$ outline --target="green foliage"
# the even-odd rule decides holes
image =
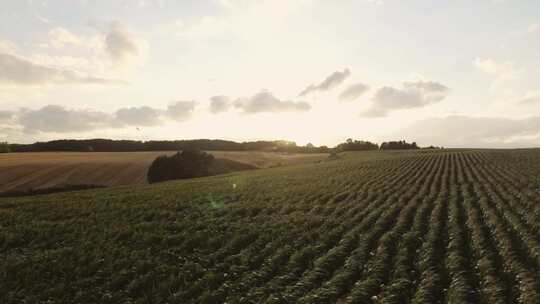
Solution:
[[[9,144],[6,142],[0,142],[0,153],[7,153],[11,152],[11,150]]]
[[[362,141],[354,140],[349,138],[345,142],[338,145],[337,145],[335,149],[339,151],[358,151],[375,150],[379,149],[378,145],[370,142],[368,141]]]
[[[176,179],[194,178],[195,177],[207,176],[211,174],[210,166],[214,160],[214,157],[208,153],[196,150],[184,150],[186,151],[179,152],[171,156],[160,156],[154,160],[149,168],[147,176],[149,183],[159,182]]]
[[[112,140],[108,139],[86,139],[82,140],[64,139],[45,142],[38,142],[31,144],[22,144],[14,145],[13,150],[19,152],[69,151],[90,152],[117,152],[142,151],[204,150],[215,151],[273,151],[284,152],[307,153],[323,153],[329,149],[324,146],[320,147],[310,146],[297,146],[295,142],[281,140],[267,141],[237,142],[222,140],[199,139],[191,140],[159,141]]]
[[[253,171],[137,187],[120,187],[20,198],[0,198],[0,303],[369,303],[540,303],[538,268],[540,259],[540,150],[443,150],[425,151],[379,151],[343,154],[339,161]]]
[[[407,141],[402,140],[401,141],[397,141],[383,142],[380,147],[381,150],[402,150],[415,149],[419,149],[419,148],[416,143],[417,142],[409,143],[405,142]]]

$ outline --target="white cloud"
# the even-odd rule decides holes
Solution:
[[[313,84],[305,88],[298,96],[304,96],[316,92],[328,91],[338,86],[346,80],[351,74],[350,70],[347,68],[342,71],[337,71],[328,76],[327,78],[317,85]]]
[[[194,111],[196,105],[196,101],[178,101],[169,105],[167,108],[166,115],[170,118],[176,121],[185,121],[190,119],[191,118]]]
[[[166,109],[158,109],[147,106],[131,107],[120,108],[112,114],[100,111],[89,109],[69,109],[60,105],[47,105],[38,109],[21,109],[17,111],[0,111],[0,124],[3,128],[8,127],[14,130],[18,128],[25,133],[66,133],[91,131],[101,129],[123,128],[131,126],[137,127],[142,126],[152,127],[162,125],[166,123],[166,119],[170,119],[178,122],[189,120],[192,116],[194,108],[196,104],[194,101],[179,101],[169,105]]]
[[[95,22],[89,22],[90,26],[99,31],[92,35],[77,34],[64,27],[55,27],[49,30],[46,41],[36,44],[45,53],[33,54],[25,58],[35,62],[51,67],[62,69],[72,69],[92,74],[123,75],[118,72],[131,71],[131,68],[143,65],[148,57],[148,44],[145,40],[138,37],[118,23],[102,24]]]
[[[370,88],[368,85],[361,83],[357,83],[355,84],[349,85],[348,87],[343,90],[339,97],[342,100],[353,100],[361,96],[366,93],[369,89]]]
[[[532,23],[534,24],[529,25],[528,29],[526,30],[530,33],[534,33],[540,31],[540,24],[536,23]]]
[[[506,76],[516,76],[520,71],[515,67],[514,63],[510,62],[501,63],[489,58],[476,58],[474,61],[474,66],[487,73],[499,76],[501,75]]]
[[[209,99],[211,100],[210,107],[210,112],[214,114],[225,112],[229,110],[231,106],[231,100],[229,97],[222,95],[217,95],[219,96],[214,96]]]
[[[113,23],[106,35],[105,40],[105,49],[115,67],[121,67],[119,68],[129,67],[144,62],[148,46],[145,40],[135,37],[134,34],[129,31],[118,23]]]
[[[240,98],[235,101],[234,104],[235,107],[242,110],[244,113],[251,114],[267,112],[273,113],[288,112],[304,112],[310,110],[311,106],[305,102],[297,102],[286,100],[281,100],[277,98],[270,92],[264,90],[248,98]]]
[[[520,119],[514,119],[495,117],[474,117],[468,116],[455,115],[442,118],[432,118],[416,122],[411,126],[399,131],[394,135],[399,137],[417,141],[422,145],[441,145],[449,147],[481,147],[492,148],[534,146],[540,146],[540,117],[532,117]]]
[[[90,37],[86,37],[81,35],[77,35],[73,33],[67,29],[63,27],[55,27],[48,31],[48,41],[44,43],[38,45],[48,48],[60,49],[68,47],[74,47],[83,48],[95,51],[99,51],[103,49],[104,43],[104,39],[101,35],[97,35]]]
[[[26,60],[44,66],[60,70],[67,70],[76,71],[84,74],[97,75],[105,74],[107,69],[107,64],[98,58],[93,56],[79,56],[59,55],[61,56],[42,54],[35,54],[25,58]]]
[[[10,41],[6,40],[0,40],[0,53],[13,54],[16,52],[17,48],[16,44]]]
[[[66,29],[61,27],[57,27],[50,30],[48,34],[50,39],[50,45],[56,48],[62,48],[68,45],[78,46],[82,44],[82,40],[76,36]]]
[[[514,80],[519,78],[525,69],[517,68],[513,62],[498,62],[492,59],[486,58],[487,59],[480,58],[476,58],[473,63],[475,67],[488,74],[495,76],[495,80],[492,85],[492,89],[496,88],[502,85],[506,82],[510,80]]]
[[[518,103],[523,105],[534,104],[540,104],[540,91],[528,91],[523,98],[518,101]]]
[[[431,81],[426,81],[421,80],[417,81],[407,82],[404,83],[404,87],[408,89],[413,89],[422,91],[425,93],[433,95],[435,97],[434,95],[439,94],[446,94],[449,90],[449,88],[439,83]]]
[[[18,122],[23,128],[24,132],[30,133],[41,132],[71,132],[88,131],[106,127],[110,125],[112,116],[103,112],[88,110],[70,110],[58,105],[49,105],[37,110],[22,110],[18,115]]]
[[[402,89],[391,87],[383,87],[378,89],[372,99],[372,104],[370,108],[362,113],[362,116],[367,117],[379,117],[386,116],[388,112],[395,110],[404,109],[418,108],[439,102],[446,98],[450,91],[449,88],[439,83],[431,81],[418,81],[414,82],[405,82]]]
[[[0,111],[0,125],[3,124],[7,124],[12,122],[14,117],[15,113],[10,111]]]
[[[49,19],[42,16],[36,13],[35,12],[34,16],[38,21],[46,25],[50,25],[54,23]]]
[[[161,124],[162,122],[160,118],[160,111],[156,109],[146,106],[139,107],[134,107],[122,108],[116,111],[115,116],[115,122],[121,126],[156,126]]]
[[[9,85],[34,85],[57,84],[126,84],[123,81],[83,75],[74,71],[54,68],[32,62],[24,58],[14,55],[4,53],[0,53],[0,84]]]
[[[276,97],[270,92],[266,90],[263,90],[258,93],[250,97],[238,98],[233,101],[230,97],[222,95],[214,96],[210,98],[211,101],[209,111],[214,114],[218,114],[223,112],[227,112],[232,107],[238,109],[247,114],[266,113],[300,112],[308,111],[312,108],[307,102],[296,102],[288,100],[282,100]]]

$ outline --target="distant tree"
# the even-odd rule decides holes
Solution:
[[[419,148],[416,143],[417,142],[409,143],[405,142],[407,141],[401,140],[397,141],[383,142],[380,147],[381,150],[400,150],[415,149],[419,149]]]
[[[90,139],[86,140],[57,140],[46,142],[38,142],[25,145],[19,144],[11,146],[13,152],[33,152],[56,151],[76,151],[83,152],[90,151],[89,146],[96,152],[121,152],[144,151],[174,151],[195,150],[218,151],[269,151],[299,153],[313,153],[322,152],[316,147],[311,148],[304,146],[297,146],[296,142],[283,140],[267,141],[237,142],[222,140],[201,139],[189,140],[159,141],[145,141],[97,139]]]
[[[305,148],[312,149],[316,147],[311,143],[307,143],[306,146],[307,147]]]
[[[0,142],[0,153],[7,153],[11,152],[11,150],[9,144],[6,142]]]
[[[160,156],[153,161],[148,171],[147,178],[149,183],[152,183],[176,179],[182,179],[206,176],[211,175],[210,166],[214,160],[213,156],[205,152],[197,150],[184,150],[186,151],[179,152],[171,156]]]
[[[336,149],[340,151],[360,151],[371,150],[375,150],[379,149],[378,145],[370,142],[368,141],[360,141],[349,138],[345,142],[340,144],[336,146]]]

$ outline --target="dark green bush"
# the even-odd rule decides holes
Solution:
[[[153,183],[158,182],[177,179],[182,179],[206,176],[211,175],[211,171],[210,167],[214,160],[213,156],[205,152],[196,150],[184,150],[186,151],[179,152],[171,156],[160,156],[153,161],[148,171],[147,178],[149,183]]]
[[[0,142],[0,153],[7,153],[11,152],[11,150],[9,144],[6,142]]]

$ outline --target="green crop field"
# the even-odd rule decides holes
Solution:
[[[42,196],[0,199],[0,303],[489,303],[540,303],[540,150],[442,150],[434,151],[349,153],[334,161],[260,170],[152,185],[128,186]]]

